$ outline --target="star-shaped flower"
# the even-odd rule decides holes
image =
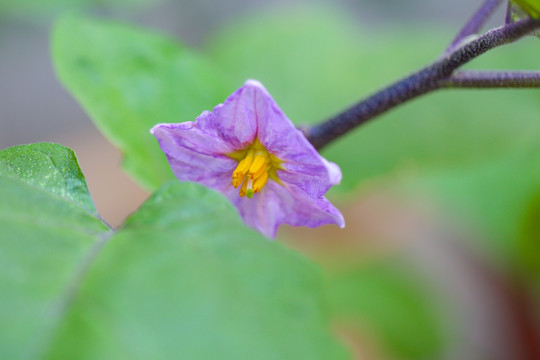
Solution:
[[[224,104],[217,105],[212,112],[206,110],[193,122],[158,124],[151,129],[165,154],[175,175],[179,180],[196,182],[221,192],[231,200],[247,225],[256,229],[268,237],[274,238],[280,224],[285,223],[294,226],[316,227],[325,224],[336,224],[344,228],[344,217],[324,196],[330,187],[341,182],[341,172],[337,165],[324,159],[285,115],[261,83],[249,79],[244,85],[227,98]]]

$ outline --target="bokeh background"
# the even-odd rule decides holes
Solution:
[[[481,91],[453,90],[429,95],[392,111],[325,149],[323,154],[343,167],[344,183],[330,194],[345,214],[348,227],[342,231],[329,226],[317,230],[282,228],[277,238],[323,265],[335,331],[350,345],[359,359],[539,359],[540,173],[540,93],[536,90],[495,90]],[[365,96],[436,59],[481,1],[376,0],[308,1],[191,1],[157,0],[72,1],[0,0],[0,148],[41,141],[61,143],[75,150],[92,195],[102,216],[115,227],[149,195],[121,170],[121,154],[100,132],[55,76],[49,48],[50,31],[56,18],[65,11],[78,11],[134,24],[166,33],[207,56],[235,79],[256,78],[264,83],[288,115],[300,125],[321,121]],[[540,40],[530,37],[514,45],[493,51],[471,64],[470,68],[513,69],[540,69]],[[495,15],[492,25],[501,24],[502,11]]]

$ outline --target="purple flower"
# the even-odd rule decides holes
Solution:
[[[206,110],[193,122],[158,124],[151,129],[165,154],[175,175],[179,180],[196,182],[221,192],[231,200],[247,225],[256,229],[268,237],[274,238],[280,224],[314,227],[332,223],[344,227],[343,215],[323,196],[330,187],[341,182],[341,173],[339,167],[323,158],[284,114],[261,83],[249,79],[244,85],[227,98],[224,104],[217,105],[212,112]]]

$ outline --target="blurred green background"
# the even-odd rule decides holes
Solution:
[[[537,359],[540,354],[539,344],[540,196],[540,92],[536,90],[444,90],[403,105],[330,145],[322,154],[341,165],[344,183],[329,193],[343,211],[348,225],[344,231],[330,227],[314,230],[283,228],[277,238],[323,265],[335,331],[350,345],[359,359]],[[288,116],[300,126],[326,119],[365,96],[436,59],[480,2],[458,1],[247,1],[211,2],[122,0],[114,1],[0,1],[0,79],[0,147],[40,141],[56,141],[75,149],[99,212],[113,224],[119,224],[148,194],[120,170],[121,154],[103,138],[82,109],[57,81],[50,58],[49,32],[56,17],[71,10],[151,28],[189,46],[195,57],[207,60],[223,80],[210,97],[224,97],[250,77],[262,81]],[[529,38],[489,53],[466,67],[482,69],[539,69],[540,47],[539,39]],[[61,38],[68,53],[91,51],[95,43],[107,49],[101,58],[119,58],[115,51],[143,51],[124,40],[120,48],[114,38],[82,30]],[[138,115],[122,117],[122,121],[138,120],[137,124],[168,121],[177,100],[173,96],[161,102],[158,115],[142,105]],[[203,110],[196,101],[188,109],[178,106],[186,122]],[[84,87],[76,94],[90,114],[101,116],[85,98]],[[125,141],[118,133],[97,121],[117,143]],[[152,178],[138,179],[146,185],[159,181],[159,162]],[[130,74],[119,73],[114,81],[130,80]],[[130,157],[137,143],[121,148]],[[88,28],[107,29],[107,25],[89,23]],[[136,174],[138,166],[129,161],[126,165]],[[503,14],[497,13],[493,24],[501,23]],[[151,38],[145,51],[154,50]],[[197,84],[197,75],[187,79]]]

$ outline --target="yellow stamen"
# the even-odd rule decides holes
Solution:
[[[232,183],[233,187],[236,188],[241,184],[244,179],[245,178],[233,178]]]
[[[267,163],[267,157],[263,155],[257,155],[254,160],[253,163],[249,169],[249,177],[253,179],[255,174],[259,173],[261,171],[265,171]]]
[[[265,171],[260,177],[256,178],[253,185],[253,192],[256,193],[260,191],[266,184],[268,180],[269,176],[268,172]]]
[[[238,162],[236,169],[232,172],[232,186],[237,189],[240,185],[239,194],[242,197],[252,198],[254,194],[260,192],[271,178],[275,183],[281,184],[280,180],[277,175],[277,170],[283,169],[281,166],[282,161],[267,151],[257,138],[253,143],[246,148],[227,155]]]
[[[236,188],[242,183],[242,182],[246,174],[249,170],[252,165],[253,161],[253,157],[252,155],[248,155],[242,160],[241,160],[237,167],[234,171],[232,177],[232,183],[235,189]]]
[[[250,174],[249,176],[250,178],[255,180],[259,178],[264,174],[268,172],[271,168],[271,166],[269,165],[266,166],[261,168],[258,172],[254,174]]]
[[[248,184],[249,180],[250,181],[252,180],[246,179],[243,183],[239,191],[239,194],[241,197],[245,197],[246,195]]]

